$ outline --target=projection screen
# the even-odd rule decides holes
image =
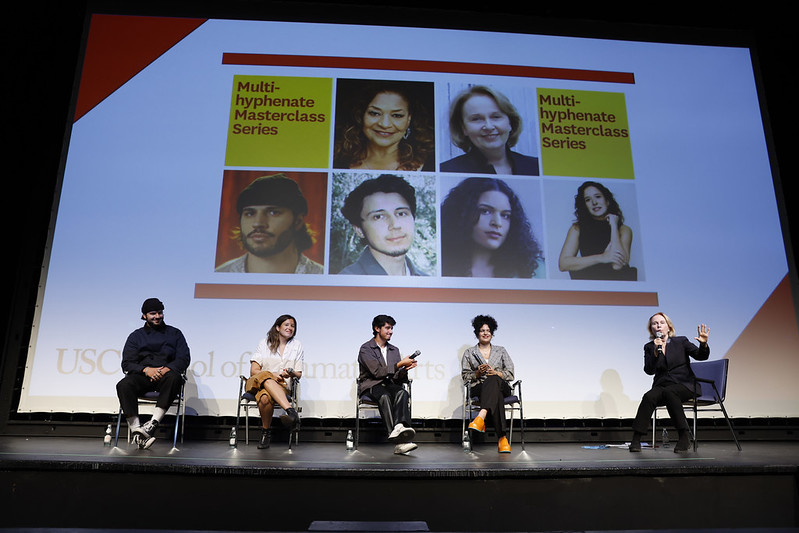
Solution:
[[[353,417],[358,347],[368,339],[372,317],[383,312],[397,319],[393,341],[405,355],[420,349],[419,365],[412,373],[414,418],[460,417],[460,356],[475,340],[469,321],[477,314],[492,314],[500,324],[493,342],[507,349],[524,384],[525,412],[529,418],[629,418],[652,379],[642,370],[647,318],[660,309],[673,318],[678,334],[693,338],[699,322],[710,325],[711,359],[730,358],[729,410],[733,416],[799,416],[799,396],[789,377],[797,375],[797,331],[785,251],[750,50],[741,48],[403,27],[93,15],[41,286],[19,412],[117,412],[115,385],[121,377],[121,349],[129,332],[143,325],[139,309],[144,298],[157,297],[164,301],[166,322],[183,330],[191,350],[187,403],[202,415],[233,415],[239,375],[249,373],[249,357],[279,314],[295,315],[305,352],[301,397],[304,417]],[[313,241],[302,251],[305,273],[259,272],[241,244],[245,231],[238,198],[258,177],[279,175],[295,183],[308,207],[302,221]],[[348,196],[359,185],[389,174],[413,188],[417,205],[404,222],[405,258],[397,251],[403,276],[345,272],[380,245],[341,212]],[[585,181],[609,191],[623,217],[602,223],[628,243],[626,257],[582,277],[563,267],[571,258],[605,254],[608,238],[594,251],[574,251],[575,198]],[[479,246],[481,212],[455,202],[458,189],[474,183],[500,183],[504,229],[487,234],[495,248]],[[414,156],[380,165],[348,145],[348,135],[366,140],[366,147],[411,145]],[[491,109],[449,116],[466,91]],[[506,165],[488,166],[488,142],[505,141]],[[449,196],[468,221],[454,225],[444,218],[443,204]],[[514,267],[520,249],[528,250],[525,269]],[[446,255],[448,245],[465,258],[465,262]],[[479,264],[478,250],[494,262]]]

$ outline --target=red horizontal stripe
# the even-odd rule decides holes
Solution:
[[[437,61],[371,58],[289,55],[242,53],[223,53],[222,64],[234,65],[284,66],[305,67],[336,68],[431,72],[473,74],[586,81],[635,84],[634,73],[607,71],[509,65]]]
[[[658,305],[658,294],[650,292],[589,291],[479,289],[379,287],[305,286],[237,284],[214,284],[196,283],[195,288],[195,298],[222,299],[336,301],[372,301],[460,303],[498,303],[521,304],[578,305],[643,306],[652,307]]]

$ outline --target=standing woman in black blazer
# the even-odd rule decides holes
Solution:
[[[709,328],[704,324],[700,324],[697,328],[698,335],[693,338],[700,343],[698,347],[684,336],[676,336],[673,324],[669,317],[662,312],[658,312],[648,319],[648,329],[651,339],[644,347],[644,372],[654,376],[652,389],[645,393],[639,406],[633,425],[633,437],[629,447],[629,452],[641,452],[641,438],[649,427],[649,422],[656,407],[665,405],[673,422],[677,428],[679,437],[673,452],[686,452],[689,448],[689,428],[682,403],[702,394],[700,384],[694,382],[694,375],[690,365],[689,357],[698,360],[707,360],[710,353],[708,344]]]

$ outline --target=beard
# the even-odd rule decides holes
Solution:
[[[160,330],[164,328],[165,328],[165,323],[163,318],[161,318],[156,321],[152,319],[148,318],[145,319],[147,325],[152,328],[155,329]]]
[[[275,240],[271,243],[267,244],[257,244],[249,242],[248,237],[242,234],[240,238],[243,248],[249,253],[257,257],[264,258],[271,257],[284,251],[287,247],[293,243],[294,239],[294,232],[289,229],[276,236]]]
[[[375,249],[379,252],[390,257],[400,257],[406,255],[410,248],[408,247],[403,249],[383,250]]]

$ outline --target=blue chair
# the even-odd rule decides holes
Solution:
[[[360,428],[361,412],[364,410],[376,410],[379,418],[379,409],[378,404],[371,399],[368,395],[364,394],[357,398],[356,399],[356,428],[354,442],[354,448],[357,449],[360,435]],[[412,413],[411,409],[412,405],[412,378],[402,385],[408,392],[408,409],[412,418]],[[360,379],[356,377],[356,396],[360,386]]]
[[[245,385],[248,378],[244,375],[240,375],[240,381],[238,397],[238,403],[235,428],[236,428],[236,444],[238,440],[241,413],[244,408],[245,430],[245,445],[249,443],[249,426],[250,408],[255,409],[257,415],[260,421],[260,413],[258,410],[257,402],[254,394],[249,393],[244,390]],[[302,409],[298,404],[299,390],[299,379],[295,378],[291,380],[290,392],[286,395],[291,405],[299,414]],[[290,451],[292,447],[292,442],[297,445],[299,441],[299,424],[290,430],[288,445]],[[280,406],[275,404],[275,409],[282,410]]]
[[[180,391],[170,407],[176,407],[175,416],[176,416],[173,441],[173,448],[176,448],[178,433],[180,428],[180,437],[181,445],[183,442],[185,423],[185,417],[187,409],[190,410],[190,414],[197,414],[195,410],[186,407],[184,394],[187,375],[181,373],[182,381]],[[140,409],[144,406],[155,406],[160,393],[157,391],[150,391],[139,397],[137,402]],[[114,447],[118,446],[119,436],[121,425],[121,421],[124,416],[121,405],[120,406],[117,420]],[[130,429],[128,426],[127,435],[127,441],[130,442]]]
[[[738,450],[742,451],[731,420],[724,406],[724,401],[726,397],[726,388],[729,363],[729,359],[697,362],[691,363],[691,368],[695,376],[695,382],[702,384],[702,394],[696,398],[683,403],[684,409],[693,411],[693,428],[692,432],[693,450],[697,451],[697,426],[698,412],[722,412]],[[658,407],[653,414],[653,423],[652,444],[654,448],[656,432],[657,410],[665,407]]]
[[[522,380],[517,380],[511,386],[511,395],[504,398],[504,403],[506,410],[510,412],[509,423],[509,442],[512,443],[514,413],[518,411],[520,422],[520,438],[522,450],[525,450],[524,435],[524,422],[522,392]],[[462,435],[466,432],[467,425],[472,418],[476,416],[475,412],[479,412],[481,408],[479,402],[479,398],[472,395],[470,382],[464,383],[463,404],[463,418]]]

